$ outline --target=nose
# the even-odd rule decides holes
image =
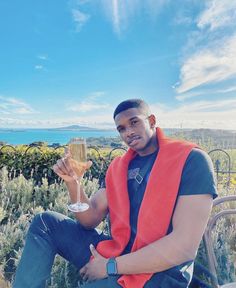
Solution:
[[[126,129],[126,136],[130,137],[131,136],[134,134],[134,131],[132,127],[130,126],[129,125]]]

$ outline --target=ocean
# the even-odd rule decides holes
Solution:
[[[46,142],[50,145],[54,143],[58,143],[61,145],[67,144],[71,138],[76,137],[81,137],[85,138],[96,137],[94,138],[103,137],[117,137],[119,133],[115,130],[80,130],[82,131],[76,130],[64,130],[42,129],[0,129],[0,142],[5,142],[8,144],[12,145],[29,144],[37,141],[41,141]]]

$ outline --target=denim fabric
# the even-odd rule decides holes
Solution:
[[[110,277],[103,279],[95,281],[89,283],[85,283],[85,284],[80,286],[80,288],[122,288],[117,282],[117,281],[119,277],[115,277],[111,276]]]
[[[61,214],[54,212],[45,212],[35,216],[30,226],[26,239],[24,250],[19,264],[17,269],[13,288],[45,288],[47,280],[49,280],[52,267],[56,253],[60,255],[75,265],[79,269],[87,263],[91,255],[89,248],[89,244],[97,245],[100,241],[109,239],[109,236],[100,233],[95,229],[87,230],[78,222]],[[164,272],[155,273],[151,279],[146,283],[144,288],[184,288],[188,287],[189,279],[185,279],[183,271],[185,268],[179,269],[175,267]],[[81,288],[118,288],[122,287],[117,282],[118,277],[108,277],[108,278],[81,285]],[[186,265],[186,272],[192,265]]]
[[[144,288],[185,288],[189,287],[190,282],[193,268],[193,264],[191,261],[185,263],[180,266],[182,267],[174,267],[162,272],[154,273],[150,280],[145,283]],[[119,276],[115,276],[117,277],[111,277],[93,282],[87,283],[81,286],[81,288],[118,288],[122,287],[117,283]],[[135,287],[131,287],[129,288],[133,288]]]
[[[190,278],[187,279],[183,276],[188,273],[190,276],[192,272],[186,270],[192,270],[194,266],[190,262],[185,265],[183,269],[184,269],[186,273],[181,274],[179,270],[175,267],[167,270],[166,271],[153,274],[152,278],[148,281],[146,283],[143,288],[185,288],[189,287]],[[108,278],[84,284],[79,287],[83,288],[121,288],[121,287],[117,282],[119,276],[115,276],[117,277],[108,277]],[[131,287],[129,288],[133,288],[135,287]]]
[[[54,212],[45,212],[35,216],[30,226],[26,239],[24,250],[19,264],[17,269],[13,288],[44,288],[49,278],[56,253],[60,255],[75,265],[79,269],[85,265],[88,262],[91,255],[88,245],[92,243],[96,248],[98,242],[108,239],[109,237],[103,234],[99,234],[95,229],[90,230],[86,229],[78,222],[61,214]]]

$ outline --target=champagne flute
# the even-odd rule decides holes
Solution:
[[[76,203],[72,203],[68,205],[68,209],[73,212],[81,212],[86,211],[89,207],[90,206],[86,203],[82,203],[80,197],[80,178],[84,175],[81,175],[81,164],[84,165],[86,164],[87,160],[86,142],[85,139],[81,138],[72,138],[69,142],[69,149],[71,156],[71,165],[74,172],[75,173],[73,177],[75,179],[77,186],[77,201]]]

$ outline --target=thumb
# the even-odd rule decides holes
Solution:
[[[99,255],[99,254],[95,248],[91,243],[89,247],[92,255],[94,257],[95,257]]]

